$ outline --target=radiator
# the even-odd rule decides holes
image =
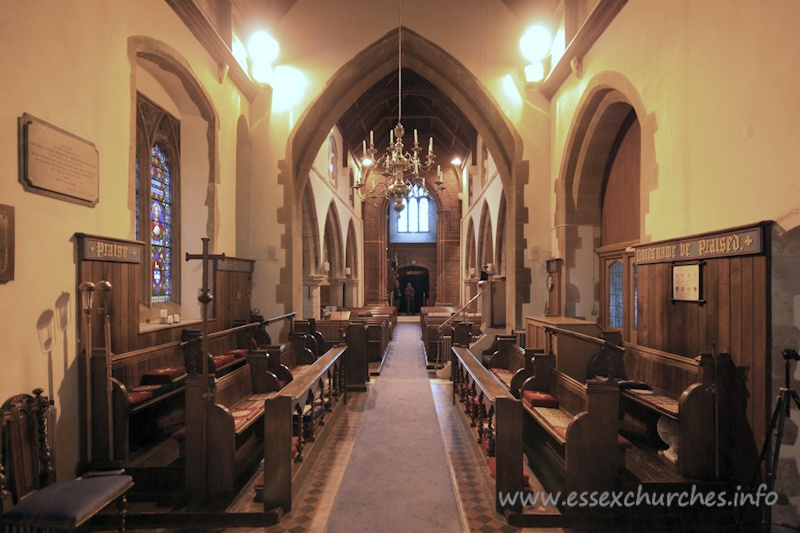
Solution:
[[[437,363],[445,364],[450,361],[452,344],[452,336],[440,336],[440,341],[439,345],[440,349],[439,355]]]
[[[522,348],[526,348],[526,332],[523,330],[515,330],[516,340],[517,345]]]

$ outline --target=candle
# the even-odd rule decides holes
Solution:
[[[168,314],[167,309],[161,309],[160,312],[160,318],[165,319],[166,319]]]
[[[371,147],[374,146],[374,139],[373,132],[371,129],[370,134],[370,145]]]
[[[437,174],[440,178],[442,174],[440,165],[437,165]]]
[[[417,129],[414,129],[414,139],[415,145],[418,144],[418,136]]]
[[[390,130],[390,145],[393,144],[394,140],[394,135],[393,130]]]
[[[169,324],[173,324],[174,319],[173,315],[169,315],[167,318],[167,323]]]
[[[432,154],[433,150],[433,137],[431,136],[429,143],[429,154]]]
[[[366,140],[362,140],[362,150],[364,155],[366,156],[367,152],[366,144]]]
[[[175,315],[174,313],[173,319],[174,323],[176,323],[180,322],[180,315],[176,313]]]

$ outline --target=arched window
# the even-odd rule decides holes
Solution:
[[[136,98],[138,103],[136,170],[136,239],[145,241],[149,259],[143,297],[146,304],[171,302],[178,303],[178,263],[173,261],[178,247],[176,207],[179,159],[178,153],[180,124],[173,116],[139,93]],[[149,173],[141,167],[144,160],[150,160]]]
[[[410,189],[407,197],[403,199],[404,208],[399,212],[394,209],[391,202],[387,205],[389,222],[389,235],[391,243],[410,243],[437,242],[437,215],[435,205],[423,186],[413,185]]]
[[[161,143],[157,143],[152,147],[151,156],[150,189],[150,227],[152,296],[151,302],[163,302],[171,300],[172,292],[172,176],[169,159]]]
[[[402,200],[405,207],[398,215],[397,224],[397,229],[399,233],[428,233],[430,230],[429,198],[426,191],[420,185],[413,185],[407,197]]]

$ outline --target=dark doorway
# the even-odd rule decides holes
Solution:
[[[426,268],[415,266],[399,267],[398,272],[400,295],[398,309],[398,313],[405,314],[409,312],[406,305],[406,300],[403,292],[409,282],[415,291],[413,309],[410,311],[414,314],[419,313],[420,307],[425,305],[425,300],[429,295],[429,272]]]

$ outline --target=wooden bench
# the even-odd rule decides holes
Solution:
[[[264,430],[263,435],[264,479],[255,485],[267,513],[277,509],[281,513],[287,513],[293,509],[293,501],[314,464],[314,460],[330,434],[347,401],[345,359],[346,346],[338,346],[329,350],[304,373],[277,394],[268,398],[265,403]]]
[[[674,422],[661,421],[663,434],[663,425],[669,425],[675,437],[665,455],[677,464],[681,475],[690,479],[713,480],[725,476],[730,467],[730,441],[726,436],[730,426],[732,361],[728,354],[704,352],[694,359],[626,343],[623,358],[623,377],[629,384],[621,390],[625,420],[645,431],[647,437],[656,435],[659,421],[663,417]]]
[[[49,443],[47,418],[50,405],[47,397],[42,395],[42,389],[35,389],[34,396],[23,394],[9,398],[0,409],[0,435],[3,439],[0,443],[0,525],[5,531],[22,530],[75,530],[88,522],[109,505],[117,503],[117,525],[120,532],[125,530],[126,494],[134,485],[131,476],[115,474],[81,478],[57,482]]]
[[[206,390],[202,374],[194,374],[187,377],[185,428],[175,434],[175,438],[182,442],[181,453],[185,463],[186,488],[190,490],[205,487],[208,492],[230,492],[236,489],[238,480],[255,466],[260,459],[263,424],[264,401],[277,392],[254,392],[250,365],[246,364],[218,378],[209,379]],[[207,394],[211,395],[212,401],[207,400]],[[204,423],[207,436],[204,437]]]
[[[551,354],[541,354],[533,357],[533,376],[524,382],[521,391],[522,403],[530,422],[526,428],[526,444],[541,450],[552,450],[563,469],[564,491],[601,491],[614,489],[619,476],[621,463],[624,459],[624,447],[629,444],[619,439],[619,387],[615,381],[589,380],[584,384],[555,369],[555,357]]]
[[[186,329],[180,341],[117,355],[112,358],[112,390],[114,445],[114,455],[121,465],[126,463],[131,453],[166,438],[183,424],[185,380],[190,367],[198,368],[202,367],[202,357],[197,330]],[[208,367],[219,377],[245,364],[246,349],[239,348],[236,328],[211,334],[211,346],[217,355],[209,356]],[[93,434],[98,436],[108,434],[107,417],[100,415],[105,404],[106,384],[102,382],[106,362],[104,357],[92,357],[93,371],[92,375],[93,411],[97,416],[93,417]],[[108,439],[95,439],[93,446],[95,453],[101,456],[108,456]]]
[[[520,401],[510,394],[466,347],[452,346],[453,405],[457,401],[461,403],[485,455],[490,473],[495,479],[496,508],[498,512],[507,516],[511,513],[522,513],[522,505],[515,500],[509,507],[503,507],[500,494],[517,494],[529,485],[523,470],[523,451],[522,447],[523,417]]]
[[[492,373],[516,398],[520,398],[520,390],[524,382],[533,375],[533,365],[532,360],[534,355],[543,355],[543,352],[525,349],[517,345],[516,336],[506,335],[498,335],[494,347],[496,348],[492,354],[483,356],[483,363]]]

